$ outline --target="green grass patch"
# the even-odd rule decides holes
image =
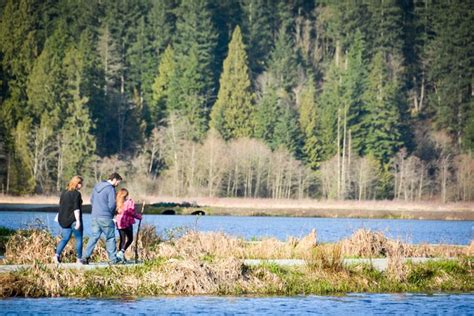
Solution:
[[[2,226],[0,226],[0,236],[9,236],[13,235],[16,231],[16,230]]]

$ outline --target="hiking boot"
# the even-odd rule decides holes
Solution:
[[[53,263],[58,265],[62,262],[60,262],[60,258],[58,254],[55,254],[53,257]]]
[[[119,252],[118,250],[116,257],[117,255],[117,259],[121,260],[119,261],[124,261],[124,253],[121,249]]]
[[[91,258],[83,258],[81,261],[82,264],[85,265],[89,265],[90,259]]]

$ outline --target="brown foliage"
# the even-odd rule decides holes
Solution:
[[[6,245],[5,258],[7,263],[24,264],[28,264],[36,262],[45,263],[51,263],[55,250],[56,245],[59,240],[58,238],[54,238],[48,231],[39,229],[34,229],[32,230],[19,230],[12,236],[11,236]],[[72,247],[72,242],[67,245],[62,257],[67,260],[70,260],[73,252]]]
[[[170,260],[164,267],[163,273],[158,274],[156,281],[164,290],[165,294],[198,294],[221,293],[227,293],[232,291],[236,283],[245,282],[243,265],[242,261],[232,258],[227,259],[219,259],[212,263],[209,263],[194,259],[176,260]]]
[[[388,249],[388,263],[387,272],[389,276],[398,281],[404,281],[408,274],[408,269],[404,262],[405,255],[406,251],[406,248],[400,241],[390,242],[390,246]]]
[[[329,246],[318,246],[312,249],[309,254],[306,258],[306,267],[313,271],[316,270],[327,270],[335,272],[343,270],[343,265],[342,248],[340,244],[336,244]]]
[[[169,258],[179,256],[185,258],[201,258],[205,256],[214,256],[220,258],[226,258],[230,257],[241,258],[243,257],[243,240],[231,237],[221,232],[201,232],[191,231],[175,242],[167,243],[160,245],[159,255]]]
[[[349,238],[342,241],[342,254],[345,256],[370,257],[379,256],[385,256],[387,252],[388,244],[388,239],[384,236],[382,232],[373,232],[370,230],[363,229],[359,229]]]

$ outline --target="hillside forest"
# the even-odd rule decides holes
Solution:
[[[359,1],[259,0],[0,0],[0,189],[3,194],[57,194],[75,173],[85,176],[86,190],[115,170],[125,177],[124,185],[136,194],[188,196],[358,200],[381,199],[446,201],[472,201],[474,197],[474,73],[474,3],[469,0],[363,0]]]

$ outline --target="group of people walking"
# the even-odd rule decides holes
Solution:
[[[69,182],[65,191],[61,193],[59,205],[58,222],[61,227],[61,239],[57,246],[54,258],[55,263],[61,263],[61,255],[71,236],[73,234],[76,241],[76,245],[77,263],[88,264],[96,245],[102,234],[104,234],[106,242],[106,248],[109,260],[112,264],[126,262],[125,252],[133,241],[133,225],[136,219],[141,219],[141,214],[136,212],[134,201],[129,196],[128,189],[122,188],[116,193],[116,188],[123,179],[118,173],[114,172],[106,180],[96,184],[92,192],[91,199],[92,208],[91,217],[91,234],[83,256],[83,240],[84,224],[82,216],[82,197],[80,191],[84,179],[80,176],[74,176]],[[115,232],[116,228],[118,229],[120,238],[118,252],[116,243]]]

